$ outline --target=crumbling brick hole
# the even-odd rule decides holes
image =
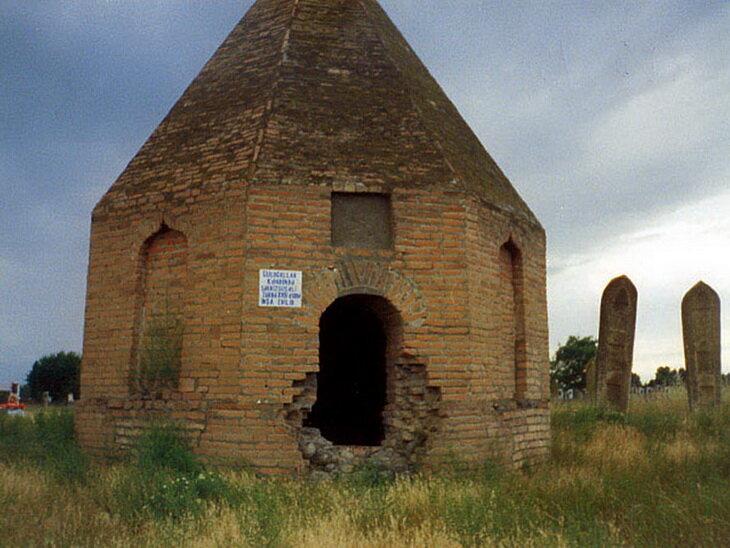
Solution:
[[[376,295],[356,294],[339,298],[323,313],[320,322],[320,366],[318,372],[308,373],[305,378],[292,383],[300,391],[284,409],[286,420],[296,433],[300,450],[312,473],[350,472],[365,465],[393,473],[407,473],[416,469],[424,455],[429,438],[439,429],[441,389],[429,385],[426,366],[401,353],[402,325],[400,314],[388,300]]]

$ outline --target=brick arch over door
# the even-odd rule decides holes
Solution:
[[[382,263],[365,260],[342,260],[331,268],[323,269],[305,277],[303,290],[305,305],[301,310],[298,321],[303,326],[314,331],[318,330],[320,316],[337,298],[352,294],[368,294],[384,297],[398,310],[402,317],[403,325],[407,327],[420,327],[426,322],[428,312],[421,291],[413,281]]]

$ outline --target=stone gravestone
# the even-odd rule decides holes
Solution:
[[[596,404],[597,390],[597,381],[596,360],[595,356],[590,359],[586,365],[585,372],[586,392],[588,400],[593,404]]]
[[[559,383],[556,379],[552,378],[551,377],[550,384],[551,399],[555,400],[559,399]]]
[[[637,307],[637,289],[627,276],[621,276],[611,281],[604,291],[601,302],[599,336],[599,340],[595,366],[596,388],[596,403],[624,413],[628,411]]]
[[[703,282],[698,282],[683,298],[681,308],[688,395],[691,410],[712,407],[720,402],[721,392],[721,339],[720,316],[720,298],[714,290]]]

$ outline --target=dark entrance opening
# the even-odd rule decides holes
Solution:
[[[350,445],[375,446],[380,445],[384,437],[383,412],[386,401],[386,373],[388,342],[386,319],[382,312],[389,303],[383,298],[370,295],[350,295],[338,299],[324,312],[320,320],[320,368],[317,377],[317,399],[304,425],[319,428],[322,436],[336,445]]]

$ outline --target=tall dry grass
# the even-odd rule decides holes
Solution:
[[[80,460],[75,466],[85,470],[70,479],[59,476],[58,467],[71,466],[48,453],[74,446],[67,419],[34,421],[32,425],[0,421],[0,526],[3,544],[58,546],[164,546],[172,543],[193,546],[389,547],[394,546],[575,546],[631,545],[642,546],[727,545],[730,535],[730,407],[726,404],[709,413],[689,415],[681,392],[664,398],[633,401],[628,417],[575,403],[556,405],[553,411],[553,444],[551,461],[530,470],[507,471],[487,462],[480,468],[383,481],[365,471],[352,476],[321,481],[303,479],[275,480],[244,472],[206,470],[169,429],[153,430],[129,464],[100,469]],[[30,449],[35,458],[15,458],[9,450],[14,435],[30,445],[41,443],[37,428],[48,434],[56,427],[56,443]]]

